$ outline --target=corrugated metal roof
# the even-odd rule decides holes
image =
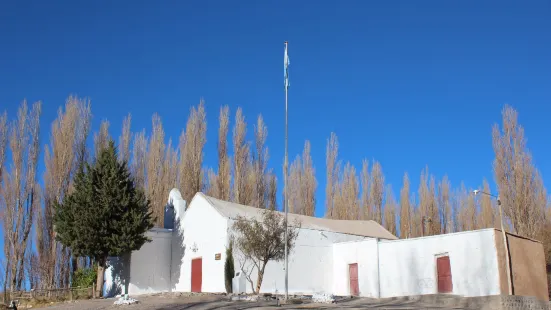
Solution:
[[[290,226],[297,220],[301,223],[301,228],[308,229],[333,232],[361,236],[394,240],[398,239],[378,223],[371,220],[366,221],[352,220],[336,220],[293,214],[289,213],[288,215]],[[260,218],[262,209],[225,201],[210,197],[200,192],[195,195],[200,195],[223,216],[231,219],[235,219],[239,216],[243,216],[251,218]],[[283,213],[278,211],[276,212]]]

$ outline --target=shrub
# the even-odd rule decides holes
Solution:
[[[97,278],[97,273],[96,268],[86,268],[82,269],[79,269],[74,273],[72,281],[72,287],[89,287],[93,286]]]
[[[229,246],[226,250],[226,257],[224,266],[225,280],[225,285],[227,293],[232,293],[232,280],[235,272],[234,271],[233,249],[233,243],[231,240]]]

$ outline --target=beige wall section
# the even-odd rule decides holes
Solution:
[[[505,255],[504,244],[501,230],[495,229],[495,238],[497,253],[499,272],[500,285],[501,295],[508,295],[508,283],[506,269],[506,259]]]
[[[513,287],[513,295],[534,296],[542,300],[549,301],[548,293],[547,278],[544,250],[542,243],[533,240],[510,234],[507,234],[508,243],[510,255]],[[498,252],[498,259],[500,278],[500,285],[502,294],[507,294],[507,286],[506,261],[502,233],[500,230],[496,230],[496,245]]]

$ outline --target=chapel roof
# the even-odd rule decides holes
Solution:
[[[289,225],[292,225],[295,220],[300,221],[302,229],[307,229],[332,232],[353,235],[392,240],[399,239],[378,223],[372,220],[339,220],[315,217],[288,213]],[[244,216],[250,218],[260,218],[262,209],[221,200],[208,196],[199,191],[196,195],[200,195],[215,209],[223,216],[230,219],[235,219],[239,216]],[[283,212],[275,211],[281,213]]]

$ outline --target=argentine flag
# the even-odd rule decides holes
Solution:
[[[290,62],[287,49],[288,44],[289,43],[285,42],[284,62],[284,85],[287,89],[289,86],[289,76],[288,69]]]

